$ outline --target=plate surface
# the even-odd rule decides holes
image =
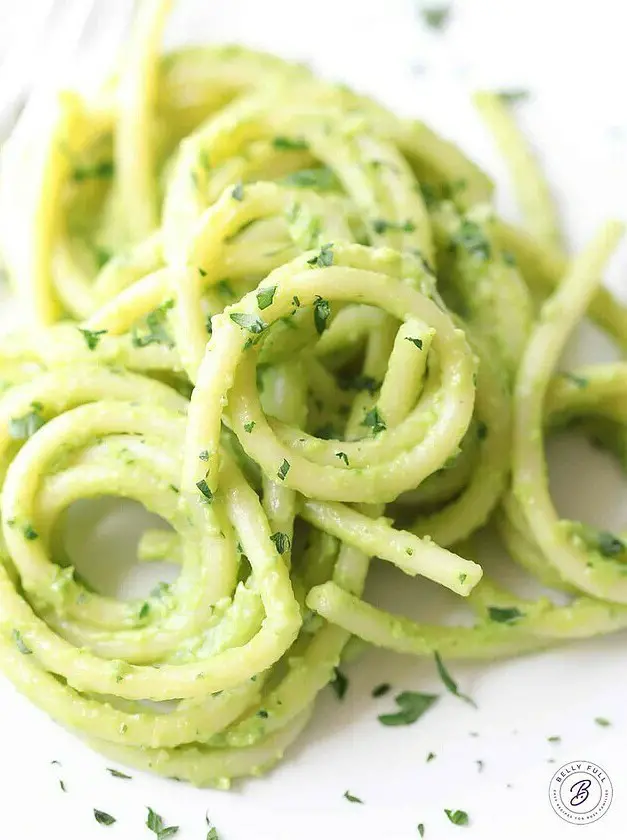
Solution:
[[[415,726],[397,729],[380,726],[376,716],[392,707],[390,696],[374,700],[370,692],[377,683],[390,682],[396,689],[441,690],[432,662],[371,650],[346,668],[351,684],[342,704],[327,689],[319,699],[312,724],[281,766],[264,779],[244,784],[231,792],[202,791],[132,771],[133,781],[117,780],[106,773],[107,762],[57,726],[0,679],[1,837],[10,840],[37,838],[136,840],[153,837],[145,826],[146,805],[162,814],[166,823],[182,826],[176,840],[205,840],[207,811],[223,840],[339,840],[353,836],[365,840],[416,840],[418,823],[424,823],[426,840],[524,838],[534,829],[540,837],[568,838],[578,831],[555,816],[549,804],[549,782],[557,766],[580,759],[600,764],[613,780],[614,800],[602,819],[582,830],[587,839],[625,837],[627,798],[624,747],[627,736],[627,684],[624,633],[514,660],[451,668],[461,687],[476,699],[477,710],[447,695]],[[426,29],[411,0],[365,3],[361,0],[236,0],[208,4],[186,0],[173,18],[168,41],[239,41],[311,63],[318,71],[370,92],[401,113],[420,115],[458,142],[497,177],[500,211],[516,218],[504,168],[468,102],[468,91],[476,86],[529,88],[532,99],[519,110],[522,124],[536,142],[560,203],[572,246],[578,248],[606,217],[627,215],[627,108],[625,98],[624,6],[612,0],[567,4],[558,0],[458,0],[445,33]],[[137,594],[172,570],[132,568],[133,548],[147,518],[137,508],[117,506],[106,500],[76,512],[73,551],[97,585]],[[551,479],[560,511],[570,516],[620,530],[626,495],[617,465],[581,442],[563,437],[550,446]],[[366,596],[402,614],[432,618],[450,615],[451,602],[433,585],[418,579],[407,585],[400,573],[374,566]],[[611,347],[585,328],[569,350],[568,359],[611,359]],[[614,262],[607,283],[627,294],[627,248]],[[467,810],[471,825],[463,829],[447,822],[443,808]],[[118,822],[107,829],[94,821],[93,807],[113,814]],[[96,521],[94,541],[84,542],[87,525]],[[342,797],[347,788],[365,804],[352,804]],[[594,718],[607,717],[612,726],[599,727]]]

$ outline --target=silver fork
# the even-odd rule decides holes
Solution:
[[[10,135],[19,120],[26,118],[31,103],[54,92],[65,85],[82,87],[85,80],[101,77],[114,65],[119,46],[123,42],[135,4],[129,0],[38,0],[36,18],[24,6],[14,15],[19,15],[23,37],[18,33],[6,55],[0,58],[0,147]]]

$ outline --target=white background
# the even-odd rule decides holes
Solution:
[[[2,680],[0,684],[0,837],[4,840],[44,838],[135,840],[154,837],[143,824],[148,804],[181,829],[176,840],[205,840],[207,809],[224,840],[341,840],[415,840],[422,821],[427,840],[524,838],[534,831],[539,837],[619,840],[627,823],[627,690],[625,633],[513,661],[451,667],[459,683],[478,701],[478,711],[447,695],[413,727],[390,728],[379,725],[377,715],[393,708],[392,696],[373,701],[369,692],[378,682],[391,682],[396,690],[441,691],[432,663],[373,650],[347,669],[351,685],[342,705],[328,689],[319,700],[312,725],[281,766],[265,779],[246,783],[229,792],[201,791],[138,773],[127,783],[105,773],[107,762],[48,720]],[[400,111],[421,116],[459,142],[498,178],[502,212],[515,215],[503,167],[468,102],[468,92],[475,86],[529,87],[533,99],[519,110],[522,123],[537,144],[560,203],[572,246],[577,247],[609,216],[627,217],[627,63],[625,41],[627,10],[619,0],[455,0],[449,29],[442,35],[423,28],[412,0],[215,0],[211,3],[185,1],[175,15],[167,41],[193,33],[193,40],[237,40],[311,63],[321,72],[370,92]],[[551,448],[553,485],[563,513],[620,528],[625,496],[617,466],[598,453],[561,439]],[[614,802],[606,815],[593,826],[575,827],[563,823],[548,806],[548,783],[556,766],[576,759],[590,759],[605,768],[614,783]],[[396,611],[434,619],[447,603],[435,586],[376,567],[367,597]],[[42,3],[0,0],[0,48],[37,15]],[[627,288],[627,255],[624,250],[612,267],[611,283]],[[464,829],[447,823],[443,808],[467,810],[472,824]],[[109,829],[94,823],[93,807],[112,813],[119,821]],[[99,533],[103,558],[115,548],[106,526]],[[574,352],[588,358],[602,351],[588,339]],[[366,804],[350,804],[341,795],[348,788]],[[601,728],[593,722],[598,715],[610,719],[611,727]],[[15,30],[3,27],[3,22],[20,16]],[[120,3],[98,0],[105,11]],[[548,743],[547,737],[559,735],[561,743]],[[438,757],[425,763],[430,750]]]

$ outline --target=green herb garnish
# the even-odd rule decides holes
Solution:
[[[106,768],[108,773],[115,778],[126,780],[131,780],[132,778],[131,776],[124,773],[114,768]]]
[[[141,607],[138,616],[140,620],[142,620],[148,616],[150,611],[150,605],[148,602],[144,602]]]
[[[466,695],[459,692],[457,684],[453,679],[447,670],[438,652],[436,651],[434,656],[438,673],[447,690],[454,695],[468,703],[476,708],[476,702]]]
[[[515,105],[520,103],[529,99],[530,95],[529,90],[520,88],[518,89],[510,89],[497,91],[498,96],[506,103],[509,105]]]
[[[282,463],[277,472],[278,478],[283,481],[286,477],[289,471],[291,466],[289,462],[285,458]]]
[[[453,244],[462,248],[470,254],[484,260],[490,259],[491,249],[490,243],[481,227],[475,222],[465,218],[459,228],[452,237]]]
[[[340,451],[335,453],[335,456],[344,462],[346,466],[349,466],[349,460],[347,454],[344,452]]]
[[[174,836],[179,830],[179,826],[164,826],[162,817],[150,808],[148,808],[148,814],[146,822],[146,826],[157,835],[157,840],[167,840],[167,838]]]
[[[434,7],[428,7],[420,9],[420,12],[425,23],[429,28],[438,31],[443,31],[446,27],[449,21],[450,13],[450,7],[446,6],[436,6]]]
[[[410,725],[417,721],[433,704],[438,699],[438,695],[434,695],[408,691],[404,691],[395,697],[395,701],[399,708],[397,712],[378,716],[378,720],[383,724],[389,726]]]
[[[603,717],[596,717],[594,720],[596,724],[600,726],[605,727],[611,726],[611,722],[607,719]]]
[[[622,540],[612,533],[608,531],[600,531],[597,535],[597,547],[599,552],[606,557],[614,557],[622,553],[625,549],[625,545]]]
[[[244,429],[246,433],[251,433],[254,428],[256,424],[255,421],[251,421],[244,424]]]
[[[355,803],[364,804],[362,800],[358,797],[357,797],[352,794],[347,790],[348,791],[345,791],[343,795],[346,800],[352,803]]]
[[[366,413],[362,422],[361,425],[372,429],[372,434],[376,435],[383,431],[387,428],[383,418],[376,407],[374,407]]]
[[[307,263],[313,267],[317,267],[322,268],[331,266],[334,260],[333,243],[328,243],[321,246],[319,253],[313,257],[307,260]]]
[[[436,758],[436,754],[432,752],[429,752],[427,756],[426,761],[428,763],[435,759]]]
[[[557,743],[561,742],[561,736],[551,736],[546,739],[550,743]]]
[[[196,483],[197,488],[205,499],[210,503],[213,499],[213,493],[204,478]]]
[[[272,143],[273,147],[278,150],[292,151],[303,150],[308,150],[309,148],[307,141],[301,138],[292,138],[281,135],[273,138]]]
[[[73,169],[71,175],[72,180],[78,183],[92,179],[97,179],[104,180],[112,178],[114,173],[114,163],[110,160],[105,160],[88,166],[78,166]]]
[[[459,810],[452,811],[448,809],[444,809],[444,811],[451,823],[455,825],[464,826],[468,825],[469,821],[468,815],[465,811]]]
[[[372,223],[373,230],[378,234],[383,234],[389,231],[398,231],[410,233],[416,230],[415,225],[411,220],[407,220],[404,222],[396,222],[384,219],[375,219]]]
[[[490,620],[500,623],[512,623],[524,617],[524,613],[516,607],[501,607],[489,606],[487,610]]]
[[[15,644],[20,653],[24,655],[31,655],[33,652],[28,646],[25,642],[20,631],[16,629],[12,629],[12,637]]]
[[[423,823],[419,823],[417,826],[417,830],[420,837],[424,839],[425,833],[425,827]]]
[[[562,378],[566,379],[573,383],[577,387],[582,389],[587,387],[589,383],[588,379],[577,375],[567,371],[561,373]]]
[[[274,544],[278,553],[282,555],[289,551],[291,546],[291,542],[289,536],[282,532],[275,532],[270,537]]]
[[[372,697],[377,698],[383,696],[389,692],[392,686],[388,683],[381,683],[374,688],[371,693]]]
[[[287,175],[282,179],[282,183],[288,186],[299,188],[304,188],[315,189],[322,192],[332,190],[338,187],[338,182],[332,170],[323,166],[314,168],[302,169]]]
[[[79,328],[79,332],[83,335],[89,350],[94,350],[97,346],[99,342],[101,336],[107,333],[107,330],[103,329],[103,330],[92,331],[84,328]]]
[[[26,540],[31,541],[38,539],[39,535],[37,531],[33,527],[32,525],[28,524],[23,528],[23,534]]]
[[[151,312],[145,317],[145,327],[141,330],[137,327],[133,327],[132,334],[132,343],[134,347],[142,348],[155,343],[164,344],[169,347],[173,347],[174,343],[165,328],[167,320],[167,312],[174,307],[174,300],[167,300],[162,304]]]
[[[267,328],[267,324],[257,316],[251,314],[234,312],[236,313],[230,313],[230,319],[240,327],[254,334],[260,334]]]
[[[95,809],[93,809],[95,819],[100,825],[109,826],[116,822],[116,818],[105,812]]]
[[[420,338],[406,337],[405,340],[409,341],[415,345],[419,350],[422,350],[423,346],[423,342]]]
[[[346,676],[339,668],[335,667],[333,671],[334,675],[333,679],[329,683],[339,700],[343,699],[346,693],[348,687],[349,681]]]
[[[209,455],[208,450],[202,450],[199,454],[198,456],[201,461],[206,462],[209,460]]]
[[[324,332],[328,324],[328,320],[330,316],[330,305],[328,301],[318,296],[317,295],[314,305],[314,322],[317,333],[320,335]]]
[[[273,286],[267,287],[258,291],[256,297],[259,310],[264,310],[272,304],[277,289],[277,285]]]

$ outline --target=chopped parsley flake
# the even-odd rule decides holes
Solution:
[[[328,324],[328,320],[330,316],[330,305],[328,301],[318,296],[317,295],[314,305],[314,322],[317,333],[320,335],[324,332]]]
[[[420,837],[420,838],[424,838],[425,834],[425,828],[423,823],[419,823],[417,826],[417,830]]]
[[[174,343],[166,330],[167,312],[174,307],[174,300],[168,300],[145,316],[145,326],[141,328],[133,327],[132,334],[132,343],[134,347],[142,348],[155,343],[160,344],[164,344],[169,347],[173,347]]]
[[[244,424],[244,429],[246,433],[251,433],[254,428],[256,424],[255,421],[251,421]]]
[[[457,684],[453,679],[447,670],[438,652],[436,651],[434,656],[438,673],[447,690],[454,695],[475,707],[476,707],[476,703],[469,697],[459,691]]]
[[[444,809],[444,811],[451,823],[455,825],[461,826],[465,826],[469,824],[469,819],[468,815],[465,811],[459,810],[454,810]]]
[[[264,310],[272,304],[277,287],[275,284],[275,286],[267,287],[258,291],[256,297],[258,306],[260,310]]]
[[[352,794],[347,790],[346,790],[343,795],[346,800],[352,803],[355,803],[364,804],[362,800],[358,797]]]
[[[172,826],[168,827],[164,826],[162,817],[150,808],[148,808],[148,814],[146,822],[146,827],[157,835],[157,840],[166,840],[179,832],[179,826]]]
[[[405,340],[409,341],[415,345],[419,350],[422,350],[423,346],[423,341],[419,338],[410,337],[406,337]]]
[[[317,267],[322,268],[331,266],[334,260],[333,243],[328,243],[321,246],[319,253],[313,257],[307,260],[307,263],[313,267]]]
[[[614,557],[625,550],[625,545],[622,540],[612,533],[607,531],[600,531],[597,536],[597,547],[599,552],[606,557]]]
[[[107,333],[106,329],[94,331],[82,328],[79,328],[79,331],[83,336],[89,350],[94,350],[98,345],[101,336]]]
[[[116,822],[116,818],[105,812],[94,809],[93,811],[95,819],[100,825],[109,826]]]
[[[244,190],[243,183],[239,182],[233,189],[231,194],[233,199],[238,201],[242,201],[244,197]]]
[[[366,390],[371,396],[375,394],[377,390],[381,387],[381,383],[370,376],[361,374],[351,377],[339,378],[339,387],[343,390],[352,390],[359,391]]]
[[[131,776],[124,773],[114,768],[106,768],[108,773],[115,778],[126,780],[131,780],[132,778]]]
[[[391,687],[390,683],[381,683],[374,688],[371,693],[373,698],[378,698],[385,695],[390,691]]]
[[[329,683],[339,700],[343,699],[346,693],[348,687],[349,681],[346,676],[339,668],[335,667],[333,679]]]
[[[289,536],[282,532],[275,532],[270,537],[275,546],[278,553],[282,555],[289,551],[291,546],[291,542]]]
[[[15,644],[20,653],[24,655],[30,655],[33,653],[32,651],[25,642],[19,630],[13,628],[12,633],[12,637]]]
[[[436,758],[436,754],[432,752],[429,752],[427,756],[426,761],[428,763],[435,759]]]
[[[561,374],[562,378],[569,380],[571,382],[577,387],[582,389],[587,387],[589,383],[588,379],[577,375],[570,372],[564,372]]]
[[[23,534],[26,540],[31,541],[36,540],[39,536],[38,532],[28,523],[23,530]]]
[[[459,583],[463,585],[467,578],[467,574],[465,573],[459,573],[458,577]]]
[[[395,702],[399,708],[397,712],[378,716],[378,720],[384,725],[389,726],[410,725],[417,721],[433,704],[438,699],[438,695],[434,695],[409,691],[404,691],[395,697]]]
[[[383,431],[387,428],[384,420],[383,419],[376,406],[365,414],[364,420],[362,421],[361,425],[372,429],[372,434],[376,435]]]
[[[373,230],[378,234],[384,234],[390,231],[398,231],[410,233],[416,230],[415,225],[411,220],[407,220],[404,222],[396,222],[384,219],[375,219],[372,223]]]
[[[292,138],[281,135],[273,138],[272,144],[275,149],[289,151],[308,150],[309,146],[306,140],[299,138]]]
[[[333,190],[338,186],[338,182],[332,170],[326,166],[316,167],[317,168],[302,169],[289,174],[282,179],[282,183],[288,186],[299,188],[308,188],[323,192]]]
[[[204,478],[196,483],[197,488],[205,499],[210,503],[213,499],[213,493]]]
[[[600,726],[605,727],[611,726],[611,722],[607,719],[603,717],[596,717],[594,720],[596,724]]]
[[[550,743],[557,743],[561,742],[561,736],[551,736],[546,739]]]
[[[113,177],[114,171],[114,164],[112,160],[106,160],[87,166],[78,166],[73,169],[71,175],[72,180],[78,183],[92,179],[107,180]]]
[[[488,606],[488,615],[491,621],[502,623],[512,623],[524,617],[524,613],[516,607],[502,607]]]
[[[465,218],[452,238],[453,243],[467,251],[470,254],[484,260],[490,259],[491,249],[490,243],[481,227],[475,222]]]
[[[277,477],[283,481],[286,477],[289,471],[291,466],[289,462],[285,458],[282,463],[277,472]]]
[[[485,422],[479,421],[477,424],[477,437],[479,441],[485,440],[488,434],[488,428]]]
[[[349,466],[349,460],[347,454],[344,452],[340,451],[335,453],[335,456],[344,462],[346,466]]]
[[[209,455],[208,450],[202,450],[199,454],[199,456],[198,456],[201,461],[206,462],[209,460]]]
[[[139,612],[138,616],[140,620],[142,620],[147,617],[150,611],[150,606],[148,602],[144,602]]]
[[[530,94],[529,90],[520,88],[518,89],[510,89],[497,91],[498,96],[506,103],[509,105],[515,105],[520,103],[529,99]]]
[[[432,7],[421,8],[420,12],[425,23],[428,27],[436,31],[443,31],[448,24],[450,16],[450,7],[446,6],[436,6]]]
[[[267,328],[267,324],[257,316],[251,314],[234,312],[236,313],[230,313],[230,319],[240,327],[254,334],[260,334]]]

